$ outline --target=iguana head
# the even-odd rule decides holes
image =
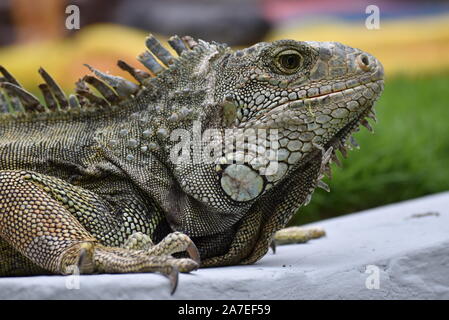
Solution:
[[[377,59],[362,51],[334,42],[309,42],[289,40],[282,40],[269,43],[260,43],[246,49],[233,51],[201,42],[203,59],[198,59],[196,70],[203,70],[210,98],[206,114],[215,121],[207,120],[202,126],[217,126],[217,119],[222,119],[218,127],[226,128],[225,132],[221,132],[223,140],[233,139],[227,147],[224,143],[223,156],[218,159],[216,168],[220,176],[221,187],[228,197],[241,203],[255,199],[288,176],[288,172],[310,160],[309,156],[319,151],[326,160],[322,169],[328,171],[328,158],[338,161],[335,153],[338,149],[346,156],[347,139],[361,124],[371,129],[366,117],[376,118],[372,107],[383,89],[383,67]],[[351,143],[356,143],[351,136]],[[326,188],[324,183],[319,184]]]
[[[335,151],[339,148],[345,155],[346,149],[346,141],[352,132],[361,124],[370,127],[364,117],[374,117],[372,107],[383,89],[383,67],[377,59],[362,51],[334,42],[308,42],[288,40],[282,40],[271,43],[260,43],[252,47],[234,52],[223,59],[221,71],[218,77],[217,91],[220,98],[228,102],[226,108],[234,111],[226,114],[230,127],[259,130],[266,130],[276,134],[268,146],[255,145],[267,153],[258,157],[248,156],[247,167],[259,172],[267,169],[268,174],[263,177],[265,189],[281,181],[294,167],[307,161],[307,156],[318,150],[324,154],[329,148],[333,147],[329,154],[336,162]],[[227,184],[231,196],[243,198],[233,178],[234,185]],[[240,172],[251,172],[235,166],[237,170],[235,174],[229,169],[229,174],[235,176]],[[237,148],[236,152],[248,152],[248,145],[244,145],[245,149]],[[247,198],[260,195],[264,191],[250,193]],[[268,154],[271,147],[275,151],[272,155]],[[275,165],[275,169],[271,171],[269,165]],[[249,146],[249,150],[256,149]]]

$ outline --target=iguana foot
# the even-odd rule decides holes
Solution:
[[[201,261],[199,252],[196,246],[190,238],[186,235],[180,232],[169,233],[161,242],[149,249],[148,252],[153,255],[170,255],[176,253],[185,251],[189,254],[190,258],[200,265]]]
[[[90,242],[85,242],[79,244],[65,253],[62,264],[62,273],[69,273],[73,272],[73,264],[69,263],[74,261],[80,274],[105,273],[127,273],[150,272],[157,272],[162,274],[170,279],[173,294],[177,286],[179,272],[183,272],[187,273],[196,269],[200,266],[195,260],[188,258],[175,258],[168,254],[157,254],[153,253],[148,250],[137,250],[113,247],[106,247],[102,245]]]
[[[300,243],[304,243],[311,239],[319,238],[325,236],[325,232],[324,229],[317,227],[307,227],[309,228],[301,227],[294,226],[286,228],[280,230],[275,233],[273,241],[276,244],[287,244]]]
[[[124,249],[145,250],[151,255],[159,256],[162,255],[172,255],[172,254],[185,251],[189,254],[190,258],[200,265],[201,261],[199,252],[196,246],[188,236],[180,232],[174,232],[169,234],[160,242],[156,246],[154,244],[149,236],[140,232],[136,232],[129,237],[123,246]]]

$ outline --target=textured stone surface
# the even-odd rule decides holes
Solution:
[[[168,280],[157,274],[96,275],[81,276],[79,290],[67,290],[66,285],[67,277],[57,276],[47,276],[12,278],[0,278],[0,298],[5,299],[229,299],[405,299],[427,298],[449,299],[449,192],[439,194],[320,222],[327,232],[326,238],[311,241],[306,244],[279,246],[276,255],[270,253],[255,265],[202,269],[191,274],[181,274],[177,292],[170,297]],[[367,289],[366,282],[370,274],[364,272],[369,264],[379,267],[379,289]]]

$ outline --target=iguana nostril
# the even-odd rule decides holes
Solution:
[[[360,68],[361,69],[365,71],[371,71],[370,60],[367,55],[363,54],[362,54],[357,57],[357,62]]]

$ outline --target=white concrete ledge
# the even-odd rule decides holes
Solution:
[[[318,224],[327,231],[327,238],[313,240],[306,244],[279,246],[274,256],[271,252],[255,265],[202,269],[190,274],[181,274],[177,292],[170,297],[168,280],[158,274],[137,274],[81,276],[80,289],[70,290],[66,288],[66,276],[45,276],[10,278],[0,278],[0,299],[418,299],[422,298],[449,299],[449,192],[439,194],[324,221]],[[367,287],[377,287],[375,270],[379,271],[378,289]],[[370,273],[365,273],[368,265],[372,265]]]

